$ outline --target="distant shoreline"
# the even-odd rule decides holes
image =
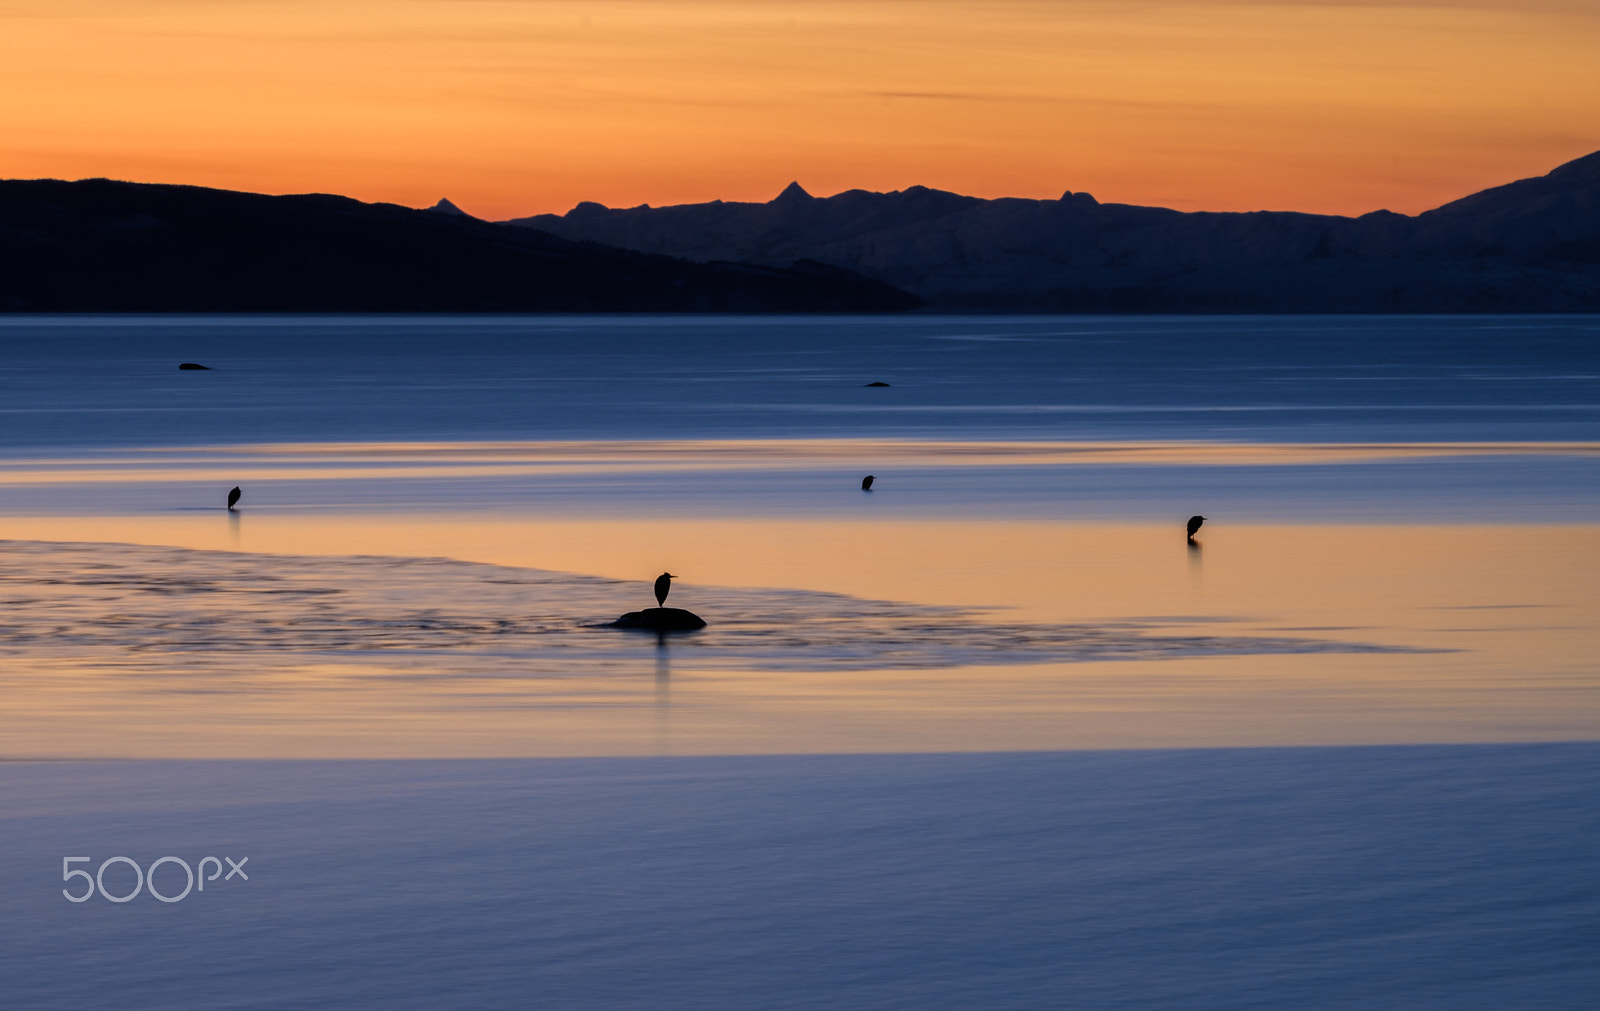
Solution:
[[[616,209],[585,202],[567,213],[492,223],[467,216],[445,202],[425,211],[325,195],[271,196],[195,187],[109,181],[0,180],[0,313],[386,313],[773,314],[924,313],[1006,315],[1270,315],[1566,314],[1600,312],[1600,157],[1599,151],[1540,176],[1489,189],[1416,216],[1377,211],[1355,218],[1287,212],[1190,212],[1098,202],[1088,194],[1068,192],[1060,200],[983,199],[917,187],[886,194],[856,190],[816,199],[795,184],[768,203],[725,203]]]

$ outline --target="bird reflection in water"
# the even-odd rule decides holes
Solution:
[[[656,737],[655,750],[657,754],[668,754],[670,750],[670,688],[671,682],[668,640],[668,632],[658,629],[655,659],[655,731]]]
[[[661,630],[656,632],[657,644],[655,659],[656,702],[658,706],[667,706],[670,702],[670,668],[668,644],[668,632]]]

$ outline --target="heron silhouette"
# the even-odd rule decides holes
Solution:
[[[861,491],[871,491],[875,479],[874,475],[867,475],[862,479],[861,486]]]
[[[1186,534],[1188,539],[1192,541],[1194,535],[1200,528],[1206,519],[1206,517],[1199,515],[1194,515],[1187,522]]]
[[[242,494],[241,489],[236,486],[229,491],[227,498],[227,509],[232,512],[240,499]]]
[[[659,606],[663,606],[671,587],[671,580],[675,577],[670,573],[664,572],[655,580],[654,587],[654,594]]]

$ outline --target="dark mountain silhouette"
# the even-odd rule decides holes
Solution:
[[[483,222],[461,213],[446,201],[427,211],[323,195],[269,196],[184,186],[132,184],[105,180],[73,181],[0,181],[0,311],[874,311],[913,308],[918,300],[889,286],[822,263],[773,266],[692,262],[563,239],[533,230]]]
[[[544,215],[513,221],[570,238],[698,260],[736,260],[777,266],[807,259],[862,273],[916,294],[936,308],[1002,311],[1187,311],[1191,312],[1540,311],[1600,310],[1600,152],[1562,166],[1544,177],[1499,186],[1413,217],[1380,210],[1357,218],[1284,212],[1196,213],[1098,202],[1089,194],[1068,192],[1060,200],[980,199],[916,186],[889,194],[854,190],[815,199],[795,182],[769,203],[728,203],[613,209],[585,202],[564,216]]]

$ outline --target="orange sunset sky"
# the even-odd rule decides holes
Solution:
[[[1382,207],[1412,213],[1600,149],[1600,0],[1134,0],[1019,0],[979,3],[950,0],[596,0],[0,0],[0,178],[109,176],[280,193],[320,191],[422,207],[444,196],[488,219],[567,209],[585,198],[614,206],[771,198],[793,178],[816,194],[925,185],[983,196],[1053,197],[1070,188],[1110,201],[1217,210],[1285,209],[1358,214]]]

